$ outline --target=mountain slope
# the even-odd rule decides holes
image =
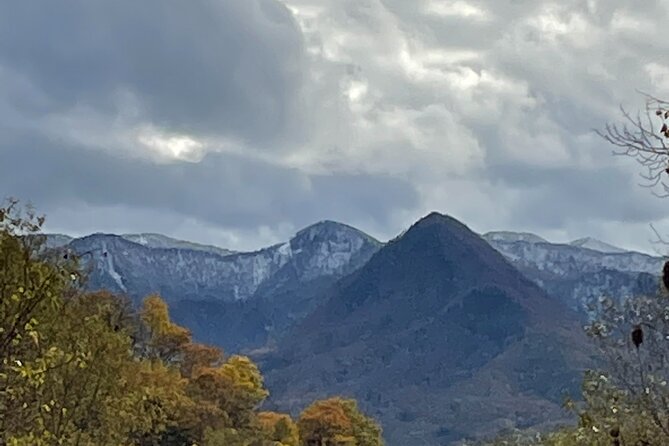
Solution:
[[[569,243],[570,245],[593,250],[605,253],[624,253],[628,251],[617,247],[593,238],[589,237],[579,239],[575,240]]]
[[[168,248],[187,249],[215,253],[221,255],[228,255],[236,253],[230,250],[211,245],[207,245],[176,239],[161,234],[151,233],[142,233],[140,234],[123,234],[121,237],[127,240],[152,248]]]
[[[137,302],[150,293],[159,293],[169,302],[175,320],[191,329],[198,340],[219,345],[233,351],[259,347],[294,321],[301,318],[316,305],[319,290],[363,265],[380,246],[379,242],[354,228],[334,222],[320,222],[299,232],[288,242],[254,252],[222,255],[202,249],[152,247],[152,243],[138,244],[121,236],[98,234],[73,240],[68,246],[79,253],[89,253],[84,258],[90,271],[89,289],[104,288],[127,294]]]
[[[53,234],[46,234],[46,246],[49,248],[60,248],[65,246],[69,244],[73,239],[73,238],[67,235],[61,234],[51,233]]]
[[[550,417],[558,419],[563,416],[560,406],[563,391],[576,391],[580,382],[579,367],[586,363],[585,344],[576,315],[544,294],[483,240],[458,221],[440,214],[430,214],[374,255],[364,267],[338,282],[329,293],[327,301],[293,329],[279,344],[276,351],[262,358],[276,407],[295,411],[311,399],[335,393],[354,396],[383,421],[389,446],[416,444],[438,445],[476,434],[490,433],[505,425],[534,425]]]
[[[523,240],[504,240],[485,237],[489,243],[509,260],[517,268],[551,295],[576,310],[583,311],[586,307],[589,300],[605,295],[617,299],[622,299],[634,295],[655,293],[659,285],[658,275],[662,268],[665,259],[636,252],[604,252],[587,248],[585,243],[578,245],[547,243],[530,243]]]
[[[541,237],[531,233],[522,232],[500,231],[493,231],[485,234],[481,237],[490,242],[504,242],[511,243],[520,241],[530,243],[547,243],[547,241]]]

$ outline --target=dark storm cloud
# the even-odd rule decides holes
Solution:
[[[304,63],[301,34],[289,11],[279,2],[272,0],[202,0],[190,1],[168,0],[120,0],[108,1],[68,0],[56,1],[29,1],[4,2],[0,16],[0,69],[21,78],[43,97],[40,106],[28,111],[36,115],[52,114],[84,105],[109,115],[110,120],[117,113],[137,113],[139,119],[176,131],[233,136],[258,143],[283,137],[293,124],[290,120],[295,115]],[[136,110],[118,110],[124,94]]]

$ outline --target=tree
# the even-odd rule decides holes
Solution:
[[[182,350],[185,345],[191,342],[191,335],[190,331],[172,322],[169,316],[169,312],[168,307],[165,301],[157,295],[150,295],[144,299],[143,306],[140,315],[142,322],[142,332],[141,336],[144,343],[143,356],[148,358],[161,360],[167,363],[175,362],[181,359]]]
[[[598,347],[604,359],[600,372],[592,372],[586,375],[583,392],[586,407],[581,413],[581,425],[593,431],[616,432],[626,443],[632,441],[658,445],[669,443],[669,298],[664,292],[653,296],[638,296],[619,303],[607,298],[600,299],[594,307],[599,317],[589,325],[587,331]]]
[[[338,398],[331,398],[325,400],[317,401],[304,410],[300,416],[298,423],[302,445],[307,446],[382,446],[381,430],[377,423],[360,412],[354,400]]]
[[[0,445],[97,445],[142,444],[141,440],[151,435],[161,435],[171,424],[183,424],[192,402],[185,393],[186,383],[177,370],[171,370],[158,360],[144,360],[134,355],[133,342],[138,330],[138,320],[128,300],[106,292],[86,293],[81,290],[83,276],[77,262],[77,256],[47,249],[40,231],[45,218],[38,217],[30,207],[21,208],[16,200],[10,200],[0,211]]]
[[[343,403],[346,414],[351,421],[353,428],[353,436],[356,440],[356,446],[378,446],[382,444],[382,432],[380,426],[371,418],[363,414],[359,409],[356,401],[352,399],[344,399]]]
[[[299,432],[297,426],[289,415],[272,412],[261,412],[257,414],[257,419],[263,433],[264,438],[273,446],[299,446]]]
[[[197,343],[189,342],[182,345],[181,350],[182,354],[181,365],[181,372],[184,377],[190,379],[199,374],[201,370],[210,367],[220,365],[223,361],[223,352],[218,348]]]
[[[34,406],[28,404],[35,393],[44,389],[44,374],[61,360],[62,352],[51,348],[43,341],[44,326],[53,320],[62,305],[63,297],[73,293],[71,274],[75,266],[71,260],[50,258],[44,251],[44,238],[39,235],[45,217],[37,216],[31,207],[21,208],[17,200],[9,199],[0,210],[0,431],[6,441],[10,434],[25,424],[30,424],[35,416]]]
[[[220,366],[212,367],[201,367],[191,380],[189,388],[192,395],[198,400],[220,412],[221,419],[227,427],[238,429],[248,426],[253,418],[255,410],[268,395],[267,391],[264,387],[262,375],[255,364],[249,358],[242,356],[232,356]]]

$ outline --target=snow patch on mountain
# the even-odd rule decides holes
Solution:
[[[340,276],[362,266],[381,244],[357,229],[333,222],[322,222],[297,233],[290,241],[253,252],[220,255],[216,251],[186,248],[181,244],[176,248],[172,242],[165,248],[164,238],[145,234],[134,237],[97,234],[73,240],[70,245],[78,253],[93,251],[92,262],[91,287],[95,289],[104,288],[128,293],[137,300],[150,293],[159,293],[170,301],[187,300],[210,301],[241,301],[251,299],[257,291],[281,272],[285,280],[304,282],[323,277]],[[102,256],[101,252],[109,252],[107,257]]]
[[[547,241],[539,236],[531,233],[522,232],[500,231],[492,231],[494,232],[489,232],[483,235],[484,239],[490,242],[502,242],[511,243],[515,242],[540,243],[547,243]]]
[[[127,292],[127,289],[123,282],[121,275],[115,270],[113,260],[113,255],[108,253],[106,242],[102,242],[102,252],[106,254],[102,257],[106,262],[107,273],[116,283],[122,291]]]
[[[611,249],[597,245],[597,250],[591,248],[592,243],[584,243],[580,246],[571,244],[512,242],[488,240],[491,245],[501,253],[517,268],[551,295],[575,309],[583,310],[592,299],[605,296],[617,299],[624,299],[634,295],[655,293],[658,287],[658,277],[665,259],[636,252],[602,252],[602,249]]]
[[[172,238],[161,234],[151,233],[139,233],[137,234],[123,234],[121,237],[132,242],[137,243],[150,248],[164,248],[187,249],[209,252],[215,253],[221,255],[228,255],[233,254],[236,252],[216,246],[196,243]]]
[[[593,250],[605,253],[624,253],[628,251],[617,247],[593,238],[591,237],[580,238],[569,243],[569,245]]]

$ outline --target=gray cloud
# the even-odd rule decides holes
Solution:
[[[390,237],[433,208],[453,214],[477,230],[506,229],[530,230],[564,239],[593,235],[636,248],[647,248],[646,222],[669,222],[665,204],[637,185],[637,168],[632,161],[611,157],[609,148],[590,131],[619,116],[617,105],[639,106],[638,88],[669,97],[669,44],[659,37],[669,14],[667,2],[652,0],[640,7],[621,0],[454,0],[235,0],[66,2],[27,1],[7,3],[0,20],[0,190],[26,197],[54,215],[59,230],[150,229],[149,220],[164,218],[157,228],[252,247],[324,217],[359,225],[382,238]],[[67,222],[67,209],[75,209],[89,226]],[[125,223],[110,218],[115,209],[128,213]]]
[[[184,218],[196,218],[208,224],[237,230],[290,221],[298,228],[326,218],[355,221],[363,213],[371,222],[382,225],[394,208],[410,208],[418,197],[410,185],[400,179],[364,174],[305,174],[295,169],[278,167],[265,162],[228,154],[210,153],[198,163],[181,162],[161,163],[127,157],[118,157],[103,151],[92,151],[74,147],[65,147],[40,138],[26,137],[20,144],[0,145],[0,165],[7,166],[0,178],[0,190],[17,190],[46,212],[80,205],[107,207],[120,206],[179,214]]]
[[[87,105],[112,117],[117,113],[137,113],[139,118],[174,131],[232,135],[258,143],[282,137],[290,127],[298,99],[304,63],[301,34],[288,10],[275,0],[200,0],[189,2],[166,0],[97,2],[66,0],[58,3],[43,1],[12,2],[6,5],[0,19],[0,66],[19,75],[44,97],[42,107],[34,112],[58,113],[76,106]]]

